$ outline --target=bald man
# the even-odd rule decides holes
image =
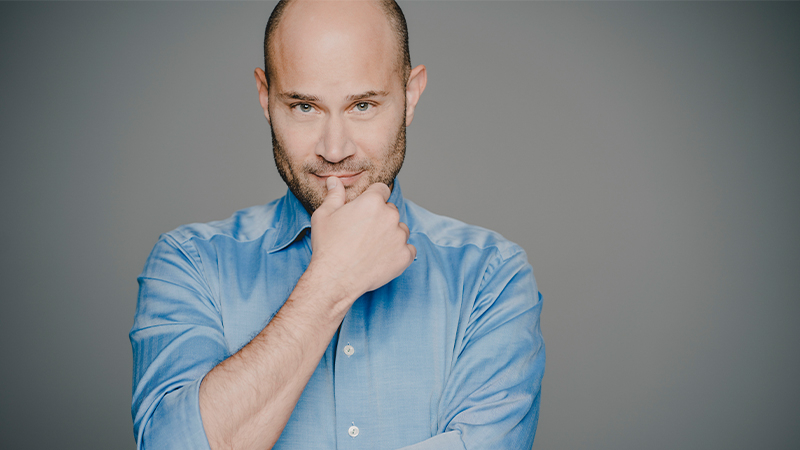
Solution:
[[[290,191],[272,203],[240,211],[226,221],[183,226],[160,237],[139,278],[139,298],[131,339],[134,356],[133,414],[135,436],[139,449],[531,449],[536,428],[545,356],[539,324],[541,299],[523,249],[494,233],[428,212],[403,197],[396,179],[405,155],[405,132],[428,80],[425,66],[410,67],[405,19],[394,1],[296,1],[278,3],[265,32],[265,69],[255,69],[258,98],[272,131],[275,162]]]

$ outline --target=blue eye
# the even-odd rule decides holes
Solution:
[[[310,112],[313,108],[310,104],[306,103],[301,103],[295,106],[295,107],[299,109],[300,111],[305,113]]]
[[[361,102],[361,103],[356,104],[356,109],[361,112],[365,112],[369,109],[371,105],[369,103],[365,102]]]

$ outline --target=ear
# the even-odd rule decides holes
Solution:
[[[270,121],[269,111],[268,107],[269,101],[268,84],[266,80],[265,72],[260,68],[255,68],[254,75],[256,80],[257,86],[258,91],[259,101],[264,111],[265,117],[269,123]]]
[[[423,65],[418,65],[410,73],[406,88],[406,126],[409,126],[413,120],[415,108],[419,100],[421,95],[425,88],[427,83],[427,76],[426,67]]]

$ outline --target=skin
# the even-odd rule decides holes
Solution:
[[[416,105],[427,81],[424,65],[414,68],[405,87],[396,60],[397,45],[388,22],[377,4],[370,2],[328,2],[296,0],[288,7],[277,31],[274,49],[275,73],[268,87],[263,69],[255,69],[259,100],[281,146],[284,161],[276,157],[282,176],[302,189],[305,206],[313,212],[311,219],[312,259],[285,304],[268,324],[247,346],[209,371],[200,387],[200,409],[205,431],[212,449],[270,449],[279,438],[302,392],[352,303],[366,292],[377,289],[403,273],[416,256],[416,248],[408,243],[409,230],[399,219],[397,208],[387,201],[391,192],[389,184],[402,162],[403,148],[397,147],[399,130],[411,123]]]
[[[255,75],[265,116],[272,126],[278,169],[293,191],[311,212],[321,204],[326,194],[325,177],[336,175],[345,185],[348,202],[363,193],[369,185],[380,182],[390,186],[402,163],[405,149],[405,128],[412,122],[415,107],[426,81],[425,66],[418,67],[409,78],[408,89],[404,88],[397,64],[399,49],[391,28],[385,20],[367,22],[368,16],[383,16],[379,6],[371,2],[361,3],[358,8],[364,14],[340,18],[342,22],[334,22],[331,15],[345,10],[341,2],[315,2],[295,4],[292,12],[303,17],[305,26],[291,29],[287,26],[276,37],[272,50],[275,65],[272,76],[273,85],[268,88],[263,71],[256,69]]]

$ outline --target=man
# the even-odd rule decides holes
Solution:
[[[425,66],[409,67],[405,19],[394,1],[329,2],[297,0],[278,4],[269,21],[265,38],[265,70],[255,69],[259,100],[272,130],[275,162],[290,191],[276,202],[238,212],[227,221],[184,226],[162,236],[147,261],[140,282],[139,302],[131,337],[134,353],[133,427],[139,448],[244,449],[322,449],[345,448],[392,449],[530,449],[538,418],[540,384],[544,369],[544,349],[539,326],[541,300],[523,250],[492,232],[429,213],[404,198],[395,179],[405,156],[405,133],[427,81]]]

